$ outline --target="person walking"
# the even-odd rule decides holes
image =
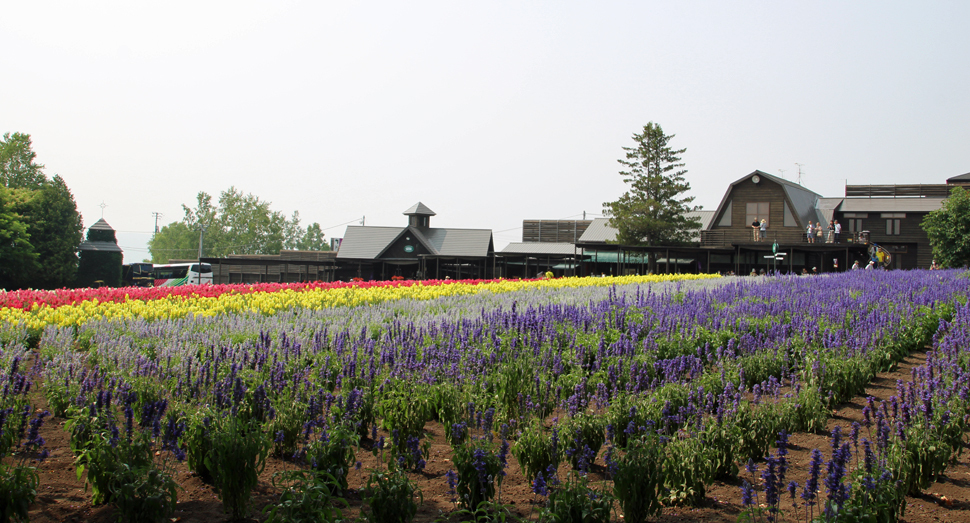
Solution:
[[[842,227],[840,223],[836,220],[834,222],[834,239],[836,244],[840,243],[840,236],[842,231]]]
[[[809,220],[807,228],[807,242],[810,243],[814,243],[814,229],[813,222]]]

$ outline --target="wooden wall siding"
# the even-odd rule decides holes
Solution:
[[[523,220],[523,227],[522,242],[543,242],[566,243],[573,243],[579,239],[593,221],[590,220]]]
[[[784,227],[784,220],[786,199],[784,190],[779,184],[764,179],[757,185],[748,180],[732,187],[729,198],[732,203],[731,208],[731,227],[725,227],[718,225],[712,225],[712,229],[724,233],[724,244],[747,243],[753,243],[752,227],[746,219],[747,211],[747,203],[766,202],[770,203],[767,236],[767,240],[771,242],[776,240],[780,243],[794,243],[805,242],[805,232],[801,226],[789,227]],[[722,216],[716,216],[711,224],[719,224]],[[796,210],[792,209],[794,215]]]
[[[901,218],[900,235],[886,235],[886,224],[887,218],[881,218],[879,212],[869,212],[867,218],[863,219],[863,230],[870,230],[870,241],[883,245],[910,245],[907,254],[903,256],[904,264],[903,268],[907,269],[920,268],[928,269],[932,261],[932,251],[927,235],[920,225],[926,214],[910,212],[906,213],[906,218]],[[834,217],[844,224],[847,223],[848,218],[844,218],[842,212],[836,212]]]

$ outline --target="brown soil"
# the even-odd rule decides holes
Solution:
[[[51,455],[40,467],[40,485],[38,498],[30,510],[31,522],[111,522],[116,518],[112,506],[91,506],[91,493],[76,476],[63,419],[53,419],[41,431]],[[947,476],[932,485],[923,496],[908,498],[904,522],[970,522],[970,455],[965,453],[947,471]],[[417,518],[418,522],[430,522],[455,510],[449,499],[445,473],[451,468],[450,449],[444,438],[442,425],[430,422],[425,428],[432,439],[431,453],[425,472],[410,475],[424,494]],[[177,509],[172,520],[185,523],[228,521],[214,489],[190,473],[184,464],[176,464],[176,479],[181,487]],[[715,483],[708,489],[706,506],[696,508],[668,507],[658,521],[701,521],[710,522],[735,521],[741,509],[740,481]],[[869,384],[864,394],[834,410],[828,429],[840,424],[847,435],[853,421],[862,421],[862,411],[867,394],[884,401],[894,394],[897,380],[909,381],[911,368],[923,364],[926,353],[916,353],[902,361],[896,371],[881,374]],[[539,507],[514,458],[510,455],[508,473],[501,491],[501,499],[519,517],[536,519]],[[804,485],[811,449],[818,448],[829,458],[828,435],[798,433],[791,436],[789,479]],[[253,521],[263,520],[262,508],[277,498],[279,491],[272,486],[272,477],[275,472],[294,467],[291,463],[270,458],[254,498]],[[361,450],[357,456],[364,466],[358,471],[352,471],[349,478],[351,491],[347,497],[351,507],[343,512],[346,517],[360,514],[361,501],[359,491],[365,483],[367,470],[377,467],[379,461],[368,450]],[[786,520],[805,520],[804,512],[796,516],[786,498]],[[601,459],[591,476],[595,485],[603,483]],[[45,400],[38,394],[33,400],[43,409]]]

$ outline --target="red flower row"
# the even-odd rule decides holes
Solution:
[[[0,291],[0,307],[29,310],[36,305],[46,305],[54,308],[92,300],[103,302],[123,302],[129,300],[147,301],[175,296],[194,297],[215,297],[229,293],[245,294],[259,292],[276,292],[287,289],[297,291],[351,287],[362,287],[360,288],[411,286],[417,284],[428,286],[455,283],[474,285],[492,280],[467,279],[469,280],[375,281],[364,282],[356,279],[352,282],[267,283],[247,284],[192,285],[147,288],[143,287],[60,289],[51,291],[35,290]]]

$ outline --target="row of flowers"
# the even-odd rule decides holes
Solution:
[[[394,286],[409,286],[419,282],[409,281],[371,281],[367,282],[356,280],[349,282],[319,282],[189,285],[173,287],[154,287],[90,288],[43,290],[28,289],[12,291],[0,291],[0,308],[14,308],[28,310],[37,307],[46,306],[55,308],[67,305],[75,305],[86,301],[111,302],[118,303],[132,300],[149,301],[172,297],[216,297],[226,294],[247,294],[257,292],[277,292],[283,290],[299,291],[353,287],[364,288]],[[434,285],[453,282],[449,280],[430,280],[419,283],[426,285]],[[485,280],[468,279],[457,282],[472,285],[489,281]]]
[[[33,329],[42,329],[45,325],[80,326],[94,319],[125,319],[144,318],[150,320],[181,318],[191,315],[210,316],[253,311],[270,316],[284,310],[305,309],[316,310],[335,307],[368,305],[405,299],[424,300],[486,292],[503,293],[531,289],[547,289],[705,279],[715,277],[710,275],[655,275],[594,278],[565,278],[549,280],[490,280],[377,282],[190,286],[172,289],[118,289],[98,294],[100,290],[89,289],[80,291],[76,299],[70,302],[60,298],[51,301],[55,305],[35,301],[29,308],[9,306],[0,310],[0,321]],[[76,291],[64,291],[69,296]]]

